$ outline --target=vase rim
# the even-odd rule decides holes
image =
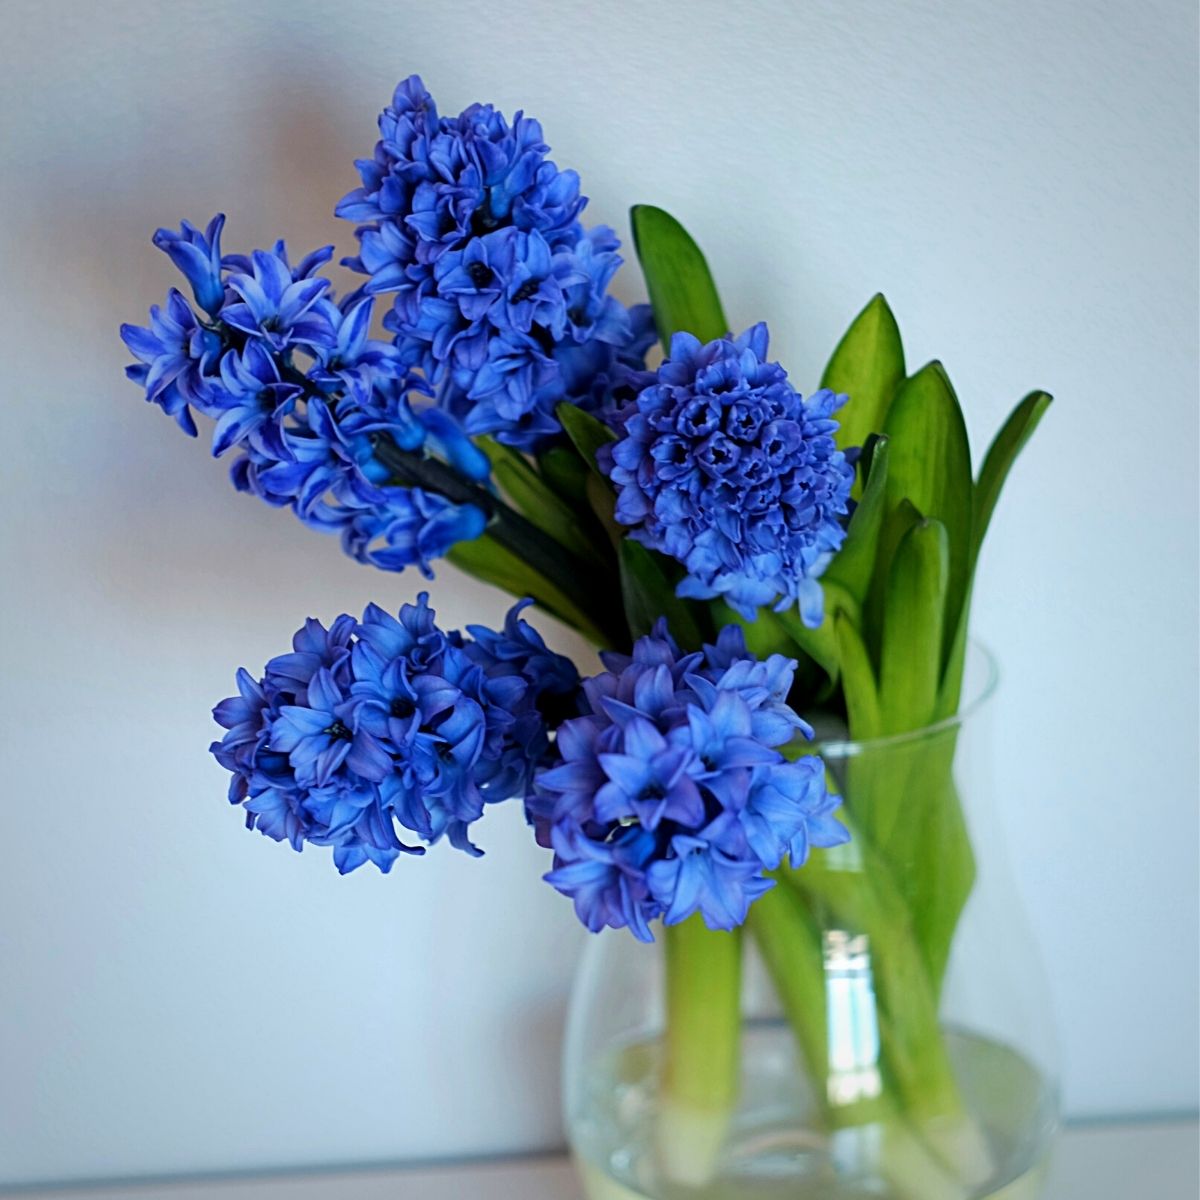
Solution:
[[[996,658],[986,645],[974,638],[968,638],[968,659],[976,666],[969,676],[964,672],[965,689],[957,712],[940,720],[908,731],[871,738],[855,739],[848,737],[816,737],[812,744],[812,753],[847,758],[878,751],[895,749],[956,730],[990,701],[999,684],[999,671]]]

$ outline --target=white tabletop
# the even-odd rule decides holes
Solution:
[[[569,1161],[558,1157],[428,1168],[360,1169],[199,1180],[0,1192],[10,1200],[334,1200],[583,1200]],[[1197,1200],[1200,1190],[1198,1126],[1192,1120],[1128,1125],[1095,1125],[1068,1130],[1063,1136],[1052,1167],[1044,1200]]]

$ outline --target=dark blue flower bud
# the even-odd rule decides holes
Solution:
[[[773,604],[777,610],[798,604],[806,625],[821,623],[823,594],[817,579],[843,541],[854,468],[833,441],[837,425],[831,415],[846,399],[824,389],[806,400],[794,390],[780,364],[767,361],[767,329],[761,323],[736,339],[721,339],[702,345],[692,334],[676,333],[667,358],[655,374],[638,377],[640,388],[612,420],[620,439],[601,450],[601,464],[617,489],[616,519],[632,528],[631,537],[678,560],[688,572],[677,588],[679,596],[700,599],[723,598],[750,621],[762,605]]]

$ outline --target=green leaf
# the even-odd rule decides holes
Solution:
[[[879,694],[881,714],[885,733],[897,733],[919,728],[933,719],[941,676],[941,652],[946,596],[949,577],[949,554],[946,528],[939,520],[925,519],[911,527],[899,543],[893,559],[884,607]]]
[[[886,416],[896,390],[905,377],[905,363],[900,333],[893,314],[882,294],[876,294],[858,315],[837,346],[823,375],[820,386],[849,396],[850,400],[838,415],[840,427],[837,437],[838,445],[844,449],[864,444],[869,434],[883,432]]]
[[[1013,411],[991,444],[984,459],[975,488],[974,519],[972,533],[972,568],[978,555],[1001,491],[1013,464],[1052,402],[1052,397],[1044,391],[1034,391],[1024,398]]]
[[[537,456],[538,469],[548,485],[563,499],[573,505],[586,503],[586,483],[590,472],[588,466],[574,449],[563,445],[555,445]]]
[[[904,532],[904,522],[894,519],[902,499],[908,499],[924,517],[941,522],[946,528],[949,564],[940,666],[949,656],[970,573],[970,550],[973,505],[970,454],[966,428],[955,393],[941,364],[935,360],[904,382],[895,396],[884,427],[889,440],[887,496],[889,512],[885,519],[877,556],[873,591],[885,591],[890,577],[891,558]],[[882,618],[883,597],[875,595],[870,610],[874,619]]]
[[[613,490],[607,481],[596,472],[589,472],[585,488],[585,501],[598,522],[614,551],[619,555],[621,546],[628,534],[628,530],[617,522],[614,515],[615,505],[615,498]]]
[[[705,258],[696,243],[678,221],[660,208],[638,204],[631,209],[631,221],[636,250],[644,273],[658,333],[665,349],[669,351],[672,334],[686,330],[704,343],[725,336],[730,329]]]
[[[957,712],[961,696],[973,582],[973,578],[969,582],[957,623],[954,637],[950,645],[949,656],[943,673],[937,702],[932,719],[938,721],[953,715]]]
[[[606,426],[588,413],[568,401],[559,402],[556,411],[556,415],[568,437],[585,462],[597,472],[596,453],[600,446],[617,439],[615,434]]]
[[[486,533],[477,539],[459,542],[451,548],[446,557],[456,567],[519,598],[530,596],[545,609],[575,628],[596,645],[608,644],[605,636],[572,600],[514,553],[498,543]]]
[[[974,860],[951,773],[957,730],[952,728],[884,744],[849,762],[849,792],[869,841],[886,860],[902,888],[935,993],[940,983],[954,929],[974,879]],[[879,701],[881,732],[886,735],[922,728],[937,714],[941,674],[940,649],[945,637],[945,592],[949,582],[948,535],[941,521],[919,520],[903,535],[892,559],[888,586],[884,593]],[[917,514],[907,500],[896,509],[900,521]]]
[[[971,838],[952,772],[957,734],[946,733],[924,748],[927,762],[913,768],[908,795],[917,799],[908,813],[903,835],[897,836],[889,848],[895,863],[913,863],[909,892],[914,927],[925,955],[935,994],[940,994],[950,952],[962,912],[975,884],[976,864]]]
[[[537,473],[521,453],[488,437],[480,437],[476,440],[491,462],[494,478],[512,502],[530,521],[565,547],[581,557],[598,558],[591,540],[580,525],[573,509],[557,495]]]
[[[876,681],[868,652],[861,636],[851,616],[843,610],[835,610],[833,618],[835,638],[837,643],[843,690],[851,736],[859,740],[877,737],[883,729]]]
[[[874,747],[847,762],[845,801],[858,816],[866,844],[873,847],[888,866],[883,872],[868,864],[869,878],[877,883],[889,875],[903,893],[899,908],[911,922],[936,996],[940,988],[958,920],[976,879],[974,853],[954,781],[953,766],[959,731],[954,725],[911,738],[901,738]]]
[[[620,566],[622,594],[627,624],[633,639],[649,634],[658,617],[666,618],[672,634],[684,649],[698,649],[704,640],[694,616],[686,601],[677,597],[672,585],[660,564],[660,557],[639,543],[625,537],[620,546]]]
[[[886,437],[873,435],[864,447],[863,460],[863,476],[865,480],[861,498],[850,521],[845,541],[825,572],[822,582],[839,584],[860,607],[865,601],[869,588],[885,512],[888,469],[888,442]]]
[[[954,715],[960,702],[974,573],[982,545],[1001,491],[1013,464],[1050,405],[1053,398],[1047,393],[1035,390],[1024,398],[1011,414],[993,441],[985,457],[974,491],[974,506],[967,588],[957,622],[943,678],[936,719]]]
[[[908,498],[901,498],[898,502],[889,494],[885,500],[885,511],[877,538],[877,545],[871,580],[861,622],[865,641],[874,663],[878,664],[881,648],[884,610],[891,565],[897,546],[909,530],[923,519],[923,515]]]

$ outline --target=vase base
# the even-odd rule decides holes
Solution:
[[[576,1165],[583,1184],[584,1194],[587,1200],[659,1200],[676,1195],[716,1200],[734,1200],[734,1195],[724,1190],[717,1191],[663,1192],[655,1195],[635,1190],[590,1164],[577,1161]],[[972,1200],[1035,1200],[1042,1195],[1045,1179],[1045,1163],[1029,1169],[1026,1174],[994,1191],[972,1194]],[[802,1197],[806,1200],[856,1200],[881,1200],[879,1191],[851,1190],[838,1186],[833,1190],[822,1190],[815,1184],[811,1190],[786,1192],[789,1197]],[[744,1195],[758,1197],[770,1194],[760,1191],[748,1192]]]
[[[659,1050],[654,1042],[629,1045],[611,1057],[607,1071],[595,1070],[592,1119],[572,1133],[587,1200],[1036,1200],[1042,1189],[1044,1166],[1054,1128],[1052,1093],[1028,1062],[1010,1049],[976,1036],[947,1030],[947,1044],[970,1116],[956,1131],[944,1125],[924,1130],[899,1116],[832,1130],[821,1129],[814,1115],[819,1111],[800,1067],[781,1071],[780,1056],[795,1054],[789,1027],[765,1021],[744,1029],[741,1092],[737,1107],[712,1127],[720,1131],[702,1147],[696,1147],[689,1127],[691,1169],[681,1169],[680,1148],[663,1155],[662,1109],[655,1091]],[[990,1163],[987,1179],[980,1176],[980,1163]]]

